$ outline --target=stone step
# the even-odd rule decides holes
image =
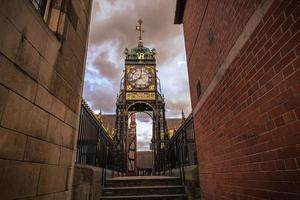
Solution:
[[[187,200],[187,195],[183,194],[167,194],[161,195],[163,194],[158,195],[154,194],[152,195],[143,195],[125,196],[105,196],[101,197],[101,200],[125,200],[148,200],[146,199],[153,200]]]
[[[126,177],[120,177],[108,179],[106,181],[105,187],[120,187],[139,186],[169,186],[171,185],[175,186],[177,185],[181,185],[181,179],[176,177],[156,176],[128,176]]]
[[[175,186],[144,186],[124,187],[105,187],[103,190],[103,196],[118,196],[138,195],[157,194],[184,194],[185,192],[185,190],[183,186],[179,185]]]

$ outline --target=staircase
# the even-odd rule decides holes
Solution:
[[[103,190],[101,199],[104,200],[139,200],[147,199],[156,200],[186,200],[187,198],[184,187],[181,183],[181,181],[179,178],[162,176],[130,176],[126,177],[119,177],[115,178],[107,179],[106,184]]]

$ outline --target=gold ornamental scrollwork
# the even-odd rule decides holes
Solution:
[[[126,100],[155,100],[155,92],[127,92],[126,95]]]
[[[132,86],[131,85],[127,85],[126,88],[126,90],[132,90]]]
[[[150,85],[149,88],[149,90],[154,91],[155,89],[155,85]]]

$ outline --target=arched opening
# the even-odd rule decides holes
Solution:
[[[153,106],[149,103],[145,102],[136,102],[129,105],[128,110],[128,170],[129,174],[140,175],[151,175],[153,168],[153,154],[152,141],[153,137],[154,115],[154,110]]]

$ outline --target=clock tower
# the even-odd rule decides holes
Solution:
[[[126,93],[126,100],[132,101],[135,100],[146,100],[150,101],[156,99],[156,91],[157,87],[156,72],[155,53],[155,49],[149,50],[148,48],[144,47],[142,41],[139,40],[138,47],[134,48],[130,50],[126,49],[125,52],[126,59],[125,60],[125,86],[124,90]]]
[[[163,149],[166,137],[165,107],[164,98],[161,93],[159,80],[157,76],[156,61],[155,57],[156,53],[155,49],[150,50],[150,49],[144,46],[142,39],[142,21],[138,20],[139,25],[135,27],[139,32],[139,41],[137,47],[130,49],[125,48],[125,66],[124,75],[121,81],[120,93],[118,96],[116,106],[116,132],[117,130],[116,139],[119,158],[121,161],[122,165],[119,170],[129,175],[128,163],[133,162],[132,158],[129,160],[130,143],[128,127],[128,119],[133,113],[140,112],[148,114],[153,121],[153,130],[151,144],[151,149],[153,152],[153,172],[156,173],[162,170],[165,157],[164,154]]]

